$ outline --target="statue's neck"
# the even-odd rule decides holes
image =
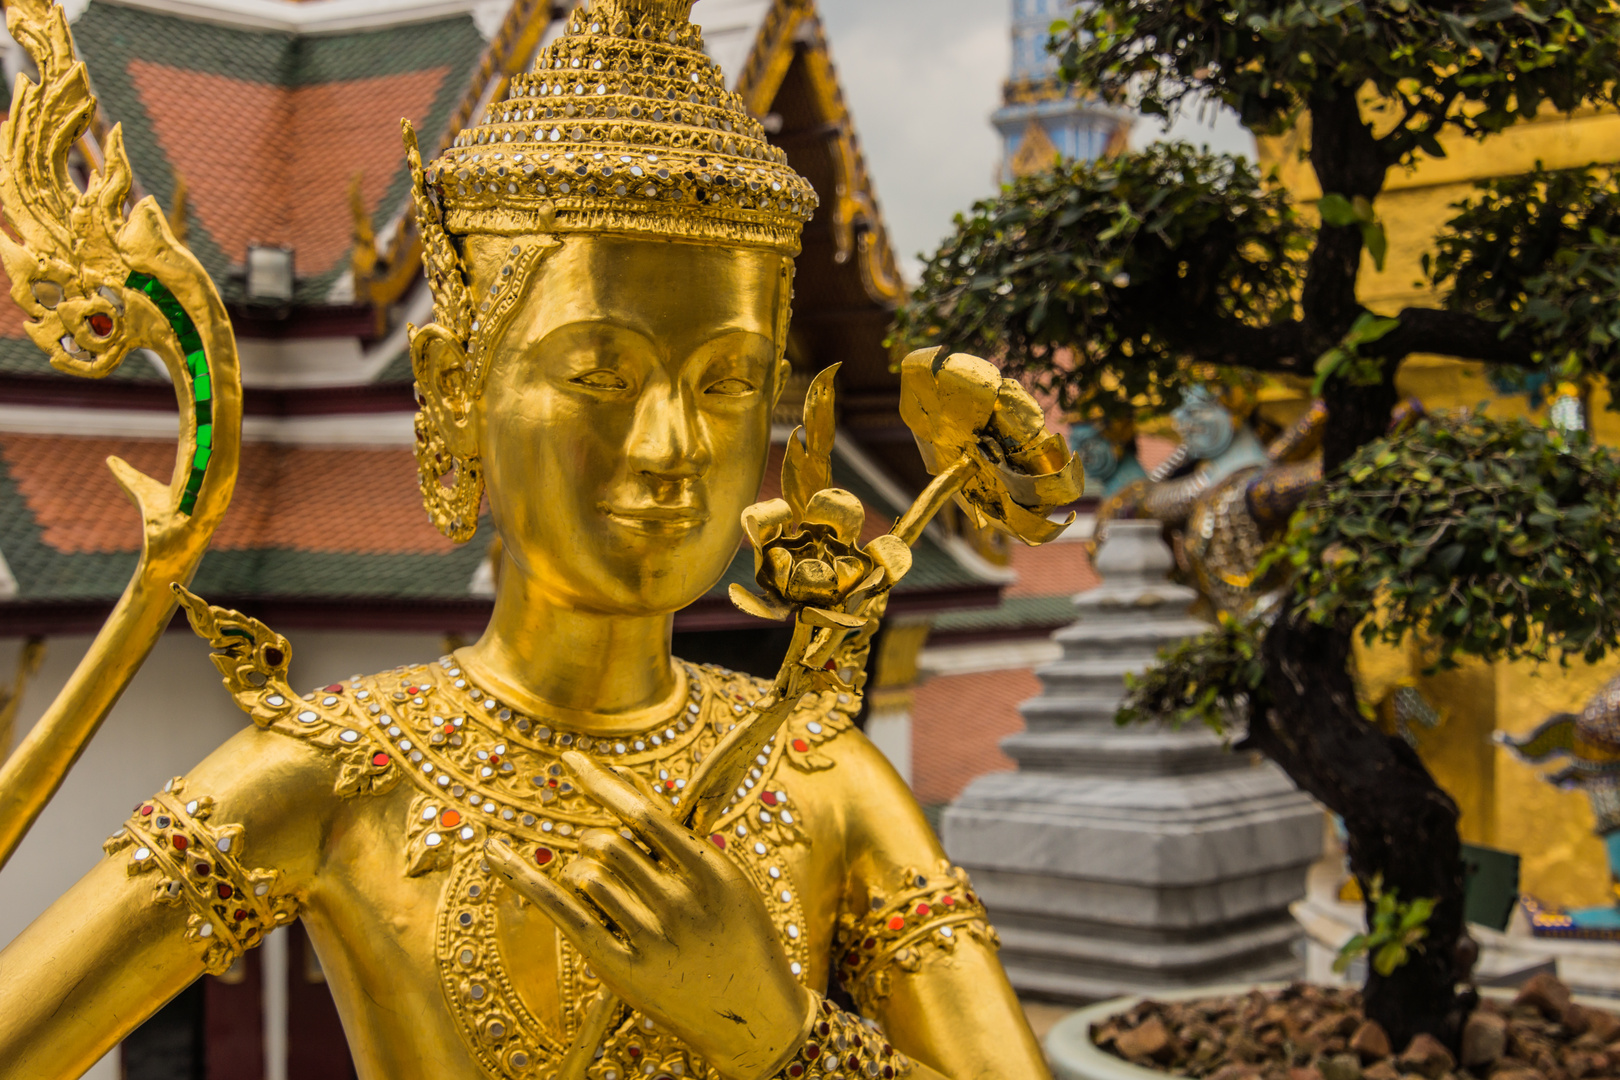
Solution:
[[[639,730],[661,718],[657,713],[684,705],[685,688],[670,655],[673,615],[633,616],[599,614],[560,605],[507,561],[500,576],[493,617],[479,642],[457,652],[457,660],[476,684],[512,707],[537,717],[569,713],[570,727],[605,734]]]

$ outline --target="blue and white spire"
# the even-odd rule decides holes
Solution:
[[[1053,22],[1072,13],[1075,0],[1012,0],[1012,64],[1004,94],[1004,105],[991,116],[1005,147],[999,176],[1003,182],[1051,167],[1058,157],[1067,162],[1093,160],[1116,148],[1130,127],[1131,115],[1079,96],[1057,79],[1057,58],[1047,52],[1046,45]]]

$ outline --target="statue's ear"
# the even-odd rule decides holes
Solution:
[[[785,355],[777,361],[774,376],[774,388],[772,400],[772,406],[773,412],[780,401],[792,374],[792,364]]]
[[[464,344],[441,325],[433,324],[421,328],[411,327],[409,332],[413,372],[419,389],[423,416],[455,457],[466,460],[477,455],[476,434],[471,420],[476,396],[476,381]]]

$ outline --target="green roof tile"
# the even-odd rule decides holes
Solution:
[[[1072,598],[1067,596],[1003,598],[997,607],[944,612],[932,621],[936,633],[961,633],[1046,628],[1054,629],[1074,622],[1077,617]]]

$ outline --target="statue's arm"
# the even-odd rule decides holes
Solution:
[[[864,738],[850,735],[837,750],[839,785],[848,803],[846,887],[834,961],[837,978],[865,1015],[877,1020],[897,1048],[951,1080],[1043,1080],[1051,1074],[999,961],[995,935],[965,874],[953,868],[907,786],[882,755]]]
[[[334,805],[332,764],[312,748],[273,732],[249,728],[233,738],[173,787],[143,802],[108,843],[109,854],[0,953],[0,1077],[4,1080],[69,1080],[78,1076],[203,972],[221,973],[246,949],[258,946],[269,928],[292,920],[318,863],[321,841]]]

